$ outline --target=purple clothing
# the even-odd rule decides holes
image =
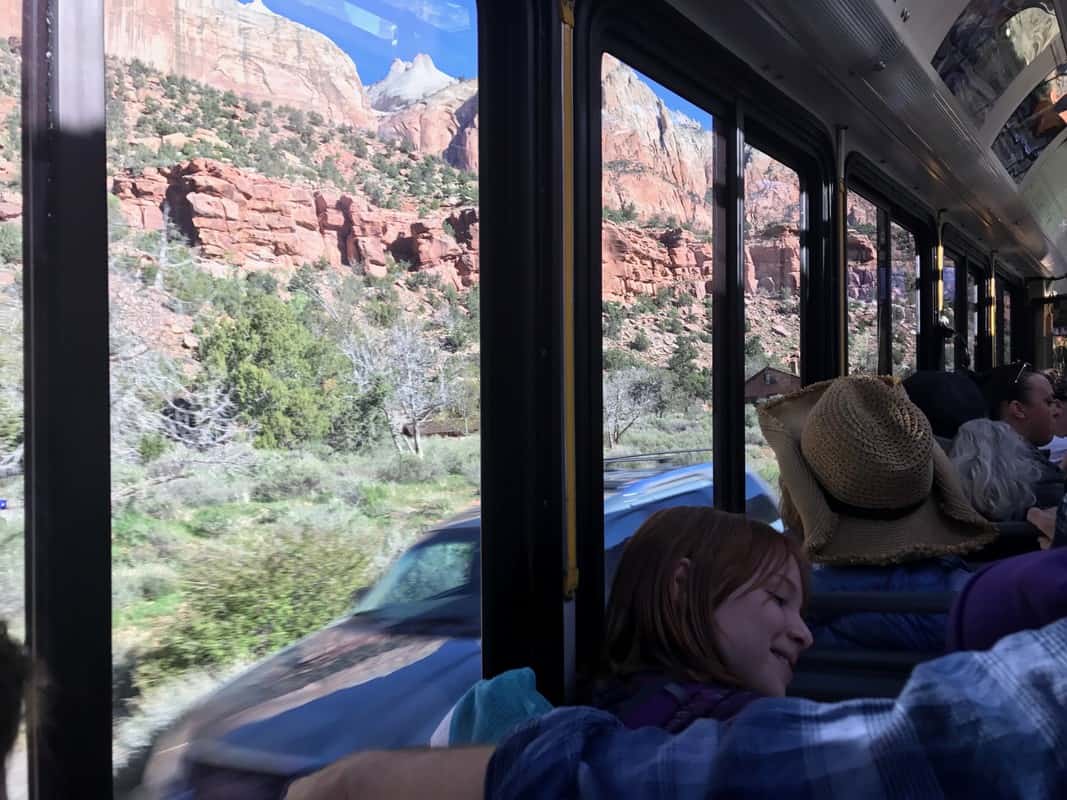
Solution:
[[[641,673],[622,680],[613,681],[598,692],[593,705],[614,714],[627,728],[658,727],[670,733],[679,733],[698,719],[713,719],[726,723],[761,695],[736,688],[696,682],[673,681],[665,675],[654,673]]]
[[[947,646],[948,652],[963,650],[987,650],[1002,638],[1014,632],[1039,628],[1067,615],[1067,547],[1034,552],[995,562],[976,573],[960,592],[949,615]]]

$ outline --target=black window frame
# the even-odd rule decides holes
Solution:
[[[732,511],[743,511],[745,486],[744,417],[743,217],[744,175],[740,165],[746,141],[795,170],[801,179],[802,221],[807,222],[801,237],[801,379],[805,384],[839,374],[839,322],[843,311],[836,254],[837,206],[834,202],[835,166],[833,141],[823,124],[663,0],[591,0],[577,4],[574,35],[575,137],[574,147],[575,265],[589,265],[575,276],[576,374],[588,377],[577,381],[577,475],[579,583],[576,614],[578,688],[596,670],[603,631],[603,478],[600,457],[602,445],[601,201],[600,80],[602,55],[607,52],[713,115],[716,134],[716,291],[713,300],[713,407],[715,506]]]
[[[936,214],[921,201],[886,175],[862,154],[852,152],[845,161],[846,188],[874,205],[878,211],[877,239],[878,245],[878,325],[879,373],[892,374],[891,253],[891,223],[895,223],[913,235],[918,258],[919,302],[919,330],[916,343],[917,370],[939,369],[942,356],[942,342],[937,330],[935,249],[937,244]]]

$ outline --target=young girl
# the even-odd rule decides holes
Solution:
[[[614,713],[629,727],[658,726],[677,733],[698,718],[730,719],[757,697],[785,695],[798,657],[812,644],[812,636],[801,616],[809,594],[809,569],[798,543],[766,525],[706,507],[674,507],[654,513],[627,542],[613,583],[607,610],[604,676],[595,693],[594,704]]]

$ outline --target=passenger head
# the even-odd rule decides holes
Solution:
[[[919,371],[902,381],[908,397],[925,415],[930,423],[934,435],[949,440],[953,439],[961,425],[973,419],[984,418],[987,414],[985,401],[978,386],[967,374],[959,372]]]
[[[1052,385],[1054,401],[1053,436],[1067,437],[1067,376],[1054,369],[1043,372]]]
[[[933,437],[929,421],[909,399],[898,379],[870,376],[851,376],[815,384],[764,405],[758,410],[761,429],[778,458],[784,522],[803,536],[806,553],[812,561],[830,564],[886,565],[949,554],[960,554],[977,550],[994,539],[997,531],[967,502],[954,467]]]
[[[1021,436],[1035,446],[1044,446],[1052,439],[1054,422],[1059,415],[1050,381],[1043,374],[1033,371],[1029,364],[1022,363],[996,367],[983,377],[984,391],[991,419],[1002,420],[1008,424]]]
[[[738,686],[771,696],[782,696],[791,680],[794,662],[813,640],[801,616],[809,593],[809,569],[797,543],[764,524],[706,507],[674,507],[653,513],[626,544],[612,586],[607,612],[605,662],[608,675],[619,676],[645,671],[663,672],[682,679]]]
[[[8,636],[6,624],[0,621],[0,800],[6,797],[6,761],[16,741],[21,720],[24,699],[30,674],[29,661],[23,648]]]
[[[953,442],[949,455],[959,474],[963,490],[974,507],[989,520],[1002,521],[1016,517],[1036,503],[1032,486],[1041,478],[1042,470],[1035,450],[1005,422],[980,419],[968,422],[961,426]]]

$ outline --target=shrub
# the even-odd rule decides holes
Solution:
[[[613,348],[607,348],[602,352],[603,370],[608,371],[647,366],[642,360],[632,353],[624,350]]]
[[[615,338],[621,333],[622,325],[627,317],[626,308],[619,302],[608,301],[603,304],[602,310],[603,320],[603,336],[607,338]]]
[[[619,210],[605,206],[602,210],[603,218],[614,223],[623,223],[632,221],[637,218],[636,206],[631,202],[624,202]]]
[[[221,377],[224,387],[229,390],[242,418],[256,425],[258,447],[291,447],[300,442],[320,440],[327,435],[335,418],[346,406],[346,399],[352,391],[349,382],[350,366],[335,344],[314,333],[302,324],[293,306],[270,294],[252,293],[241,299],[231,318],[217,320],[200,341],[199,357],[210,371]]]
[[[159,434],[153,433],[144,435],[141,439],[138,445],[138,453],[143,464],[148,464],[158,459],[167,450],[167,441],[165,437]]]
[[[185,601],[175,620],[163,634],[158,646],[145,654],[138,671],[138,685],[151,686],[171,674],[191,669],[215,666],[264,656],[329,623],[349,607],[352,594],[365,583],[367,560],[362,543],[350,535],[321,532],[290,532],[278,534],[241,536],[232,546],[199,553],[180,570]]]
[[[630,348],[638,352],[644,352],[648,350],[651,344],[650,340],[643,330],[639,330],[631,341],[630,344]]]
[[[20,224],[14,223],[2,223],[0,227],[0,263],[11,264],[21,264],[23,256],[22,247],[22,228]]]
[[[382,481],[400,483],[422,483],[435,480],[443,476],[446,471],[437,463],[429,459],[420,458],[413,455],[399,455],[387,462],[378,469],[376,477]]]

